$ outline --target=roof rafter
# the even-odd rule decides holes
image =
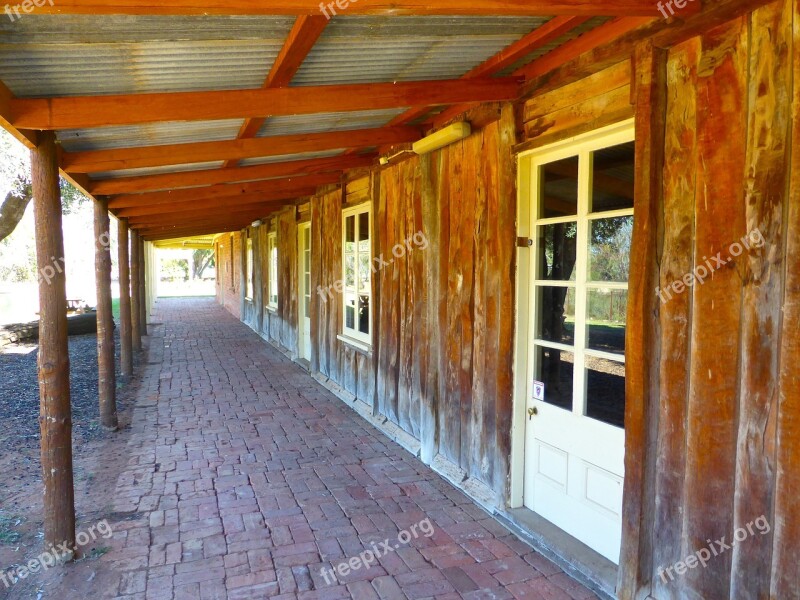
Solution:
[[[201,200],[243,197],[250,195],[257,195],[273,197],[280,194],[290,194],[299,190],[314,189],[319,186],[337,183],[342,179],[339,173],[327,173],[280,180],[270,180],[254,182],[233,184],[224,184],[208,187],[176,190],[119,196],[111,198],[108,206],[113,209],[158,205],[173,205],[181,203],[193,203]]]
[[[581,0],[358,0],[345,4],[346,9],[342,9],[342,3],[332,3],[335,16],[337,8],[348,14],[367,14],[393,16],[404,15],[487,15],[535,16],[570,15],[654,15],[659,12],[652,0],[598,0],[592,3]],[[317,15],[321,12],[319,0],[211,0],[193,3],[187,0],[164,0],[143,2],[134,0],[59,0],[52,5],[48,3],[36,8],[38,13],[62,14],[127,14],[150,15],[206,15],[210,14],[237,15]],[[691,3],[685,10],[693,10]]]
[[[342,172],[346,170],[371,166],[378,155],[366,155],[338,156],[326,158],[270,163],[255,166],[220,169],[213,169],[156,175],[120,178],[95,181],[89,186],[92,192],[99,195],[118,195],[187,188],[194,188],[218,184],[265,180],[277,180],[282,178],[328,172]]]
[[[276,88],[285,87],[289,85],[309,53],[321,35],[330,20],[321,15],[313,16],[300,15],[297,19],[270,71],[263,87],[268,88]],[[236,138],[251,138],[256,136],[266,122],[266,118],[247,118],[243,123]],[[230,167],[237,161],[227,161],[225,166]]]
[[[61,166],[72,173],[89,173],[220,161],[234,157],[238,159],[258,158],[342,149],[352,146],[364,147],[413,142],[421,138],[420,130],[412,127],[395,127],[280,136],[239,140],[191,143],[102,150],[72,153],[63,153]]]
[[[36,99],[9,99],[10,121],[17,129],[51,130],[93,128],[173,121],[202,121],[322,113],[331,111],[346,112],[421,106],[447,105],[465,102],[490,102],[514,100],[520,94],[522,79],[514,77],[384,83],[292,87],[251,90],[238,90],[65,97]]]

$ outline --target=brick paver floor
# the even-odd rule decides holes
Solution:
[[[116,487],[114,511],[130,518],[116,518],[112,550],[100,559],[121,574],[118,587],[110,596],[128,600],[313,599],[580,599],[597,597],[499,525],[467,497],[382,434],[210,299],[161,299],[158,304],[148,355],[132,425],[130,460]]]

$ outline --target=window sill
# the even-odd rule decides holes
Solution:
[[[372,349],[371,345],[356,339],[343,335],[338,335],[337,339],[346,345],[370,357],[372,353]]]
[[[269,306],[269,304],[266,308],[267,312],[271,313],[272,314],[277,314],[278,310],[278,306]]]

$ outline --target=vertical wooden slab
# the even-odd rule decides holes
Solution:
[[[737,262],[728,262],[705,281],[684,293],[693,293],[691,352],[691,380],[689,393],[684,527],[685,557],[710,544],[707,540],[730,539],[733,531],[733,502],[735,490],[737,422],[739,395],[739,353],[741,341],[742,277]],[[700,265],[718,255],[727,256],[729,247],[745,235],[743,171],[745,163],[748,25],[746,18],[740,18],[703,34],[697,89],[697,122],[698,144],[695,263]],[[687,593],[704,598],[727,598],[730,593],[732,553],[727,552],[714,558],[713,568],[694,568],[683,575]]]
[[[746,168],[743,174],[745,181],[746,230],[750,235],[750,249],[743,248],[738,268],[743,281],[742,349],[734,527],[745,529],[760,518],[772,522],[779,385],[780,345],[785,265],[783,233],[789,162],[791,153],[791,108],[787,100],[791,95],[791,7],[785,2],[777,2],[759,9],[751,15],[749,95]],[[772,536],[758,532],[733,548],[731,598],[766,598],[770,594],[771,568],[765,557],[771,556]]]
[[[130,230],[130,246],[131,250],[130,259],[131,268],[130,272],[131,286],[131,325],[132,347],[135,352],[139,352],[142,350],[141,327],[140,321],[142,312],[141,309],[142,296],[140,271],[141,267],[141,260],[139,238],[138,233],[134,230]]]
[[[792,38],[787,41],[792,73],[793,88],[791,92],[791,130],[792,150],[790,156],[788,194],[786,198],[787,210],[787,234],[785,240],[786,279],[783,295],[783,319],[781,325],[779,380],[780,389],[778,402],[777,427],[775,510],[773,521],[773,547],[770,598],[797,598],[800,578],[800,502],[796,499],[800,488],[800,387],[800,336],[797,331],[800,320],[800,200],[800,153],[797,148],[800,141],[800,0],[784,0],[792,14]]]
[[[510,495],[510,467],[513,402],[513,380],[515,309],[517,210],[517,167],[513,149],[517,142],[516,118],[513,105],[503,105],[496,135],[498,150],[492,149],[494,138],[487,141],[487,156],[497,156],[495,169],[485,160],[487,192],[493,194],[489,212],[491,224],[488,236],[496,241],[488,247],[487,326],[492,333],[488,339],[486,369],[495,392],[489,391],[490,397],[494,397],[494,406],[485,406],[484,425],[494,437],[495,445],[491,448],[491,436],[487,441],[487,450],[494,452],[493,488],[501,501]]]
[[[655,597],[672,598],[678,595],[682,579],[663,570],[683,559],[683,518],[682,514],[686,453],[686,426],[689,380],[690,348],[689,344],[692,301],[691,293],[675,294],[671,289],[673,282],[679,281],[694,268],[693,251],[697,153],[696,100],[697,70],[700,52],[700,38],[694,38],[670,51],[667,67],[667,96],[662,216],[664,225],[663,243],[658,289],[651,292],[658,296],[662,347],[670,350],[661,354],[658,371],[660,394],[658,405],[658,422],[655,520],[653,528],[653,585]]]
[[[643,598],[649,594],[652,565],[652,541],[655,459],[650,442],[654,438],[657,425],[659,392],[656,373],[659,354],[658,308],[654,290],[658,283],[658,259],[661,246],[661,214],[663,203],[663,178],[666,96],[666,53],[648,44],[636,47],[634,62],[635,83],[636,151],[635,214],[631,256],[626,346],[628,355],[637,358],[626,366],[626,442],[622,544],[617,595],[623,600]]]

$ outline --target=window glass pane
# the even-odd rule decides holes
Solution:
[[[305,303],[305,309],[304,315],[306,319],[309,319],[311,315],[311,302],[310,297],[306,296]]]
[[[359,296],[359,324],[358,331],[363,334],[369,335],[370,331],[370,297],[366,295]]]
[[[354,254],[345,254],[345,287],[349,289],[355,290],[356,282],[356,258]]]
[[[572,411],[573,406],[573,379],[574,353],[536,346],[536,379],[545,384],[545,402],[564,409]]]
[[[577,215],[578,193],[578,171],[579,161],[578,157],[570,157],[541,167],[542,195],[540,218],[551,218]]]
[[[570,345],[574,345],[575,309],[575,289],[563,287],[540,287],[537,291],[537,313],[539,317],[537,325],[536,337],[543,340]]]
[[[577,223],[572,222],[562,224],[550,225],[539,227],[538,233],[539,239],[539,263],[537,271],[537,278],[541,280],[564,281],[572,281],[576,280],[577,236]]]
[[[370,265],[369,254],[359,254],[359,270],[358,274],[359,282],[359,291],[370,291]]]
[[[370,230],[369,223],[369,212],[364,212],[359,215],[358,238],[360,251],[368,251],[369,249]]]
[[[617,362],[586,356],[587,370],[587,405],[586,416],[619,427],[624,427],[625,399],[625,365]]]
[[[598,212],[627,209],[632,209],[634,205],[634,168],[635,146],[634,141],[617,146],[600,150],[593,153],[592,203],[592,212]]]
[[[345,307],[345,325],[348,329],[355,330],[355,313],[356,309],[355,304],[355,298],[352,294],[347,294],[346,298]]]
[[[587,310],[588,348],[595,350],[624,355],[625,349],[627,303],[628,292],[623,290],[589,290],[587,296],[588,305]]]
[[[355,216],[352,215],[345,218],[345,252],[355,252],[355,242],[356,234],[355,229],[356,223]]]
[[[590,221],[591,232],[589,254],[589,280],[597,282],[619,282],[624,283],[628,281],[630,266],[630,255],[633,226],[633,216],[607,219],[598,219]]]

